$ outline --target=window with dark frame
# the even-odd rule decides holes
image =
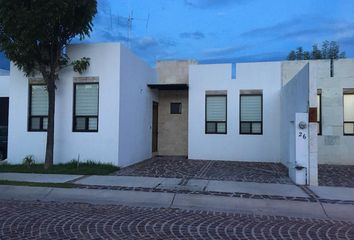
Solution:
[[[99,104],[99,83],[74,83],[74,99],[73,130],[75,132],[98,132],[98,116],[99,110],[98,108]]]
[[[317,95],[317,117],[318,131],[318,135],[322,135],[322,95],[323,94],[319,93]]]
[[[227,132],[227,96],[225,95],[206,95],[206,118],[205,133],[208,134],[226,134]]]
[[[343,120],[344,118],[343,127],[343,131],[344,135],[354,135],[354,93],[344,93],[343,96],[343,103],[344,113]]]
[[[182,110],[182,104],[180,103],[171,103],[170,106],[170,113],[173,114],[181,114]]]
[[[259,135],[263,135],[263,99],[262,94],[240,94],[240,105],[239,109],[240,113],[240,134]]]
[[[46,89],[46,85],[44,84],[30,84],[29,87],[29,100],[28,127],[28,131],[39,131],[37,132],[43,131],[43,132],[47,131],[48,119],[48,93]]]

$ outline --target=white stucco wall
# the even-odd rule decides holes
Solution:
[[[119,166],[126,166],[150,158],[152,153],[152,106],[153,100],[157,100],[157,93],[148,88],[147,83],[156,83],[156,72],[144,62],[133,55],[130,51],[123,47],[122,46],[121,52],[120,89],[120,104],[119,133]]]
[[[89,69],[81,75],[75,73],[69,68],[60,74],[60,79],[57,83],[56,97],[55,138],[54,163],[66,162],[78,157],[79,154],[81,160],[91,160],[118,164],[118,142],[119,104],[119,85],[120,45],[116,43],[111,43],[107,44],[84,44],[69,46],[67,53],[72,60],[78,59],[82,57],[87,57],[91,58]],[[27,132],[28,103],[28,81],[26,77],[11,64],[9,127],[9,162],[14,163],[20,163],[25,156],[30,154],[34,156],[37,162],[44,161],[46,137],[46,133],[42,132]],[[99,123],[98,132],[84,133],[72,132],[73,106],[73,77],[82,76],[99,77]]]
[[[237,64],[237,73],[236,80],[231,80],[231,64],[194,65],[190,66],[189,99],[189,158],[194,159],[228,160],[237,161],[272,162],[280,162],[280,100],[281,78],[281,62],[268,62],[266,63],[251,63]],[[249,90],[252,89],[259,89],[263,90],[263,135],[239,135],[239,98],[240,90]],[[205,95],[207,90],[227,90],[227,134],[205,134]]]
[[[281,92],[281,139],[281,159],[283,164],[290,168],[295,168],[295,125],[294,125],[296,113],[304,113],[308,112],[309,90],[309,64],[300,64],[297,62],[283,62],[282,65],[282,73],[283,79],[287,79],[285,82],[286,83]],[[288,79],[288,76],[291,75],[292,77]]]
[[[322,135],[318,137],[318,164],[347,164],[354,165],[354,136],[343,136],[343,89],[346,88],[354,89],[354,59],[334,60],[334,76],[330,77],[330,60],[319,61],[314,63],[314,70],[317,74],[317,88],[322,90]]]
[[[9,91],[10,77],[8,76],[0,76],[0,97],[9,97]]]

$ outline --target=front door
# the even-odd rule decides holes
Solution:
[[[152,152],[157,152],[158,148],[158,104],[157,102],[153,102],[153,106],[152,123]]]
[[[7,97],[0,97],[0,161],[7,158],[7,150],[8,132],[8,120],[9,102],[9,98]]]

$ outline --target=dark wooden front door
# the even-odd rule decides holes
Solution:
[[[157,102],[153,102],[153,108],[152,125],[152,152],[157,152],[158,148],[158,104]]]
[[[6,159],[7,157],[7,150],[8,132],[8,120],[9,102],[9,98],[7,97],[0,97],[0,160]]]

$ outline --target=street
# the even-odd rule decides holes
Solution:
[[[195,210],[191,211],[178,209],[130,207],[114,205],[97,205],[73,203],[0,201],[0,239],[354,239],[354,224],[337,221],[306,219],[282,217],[256,216],[234,213],[224,213],[200,211]]]

